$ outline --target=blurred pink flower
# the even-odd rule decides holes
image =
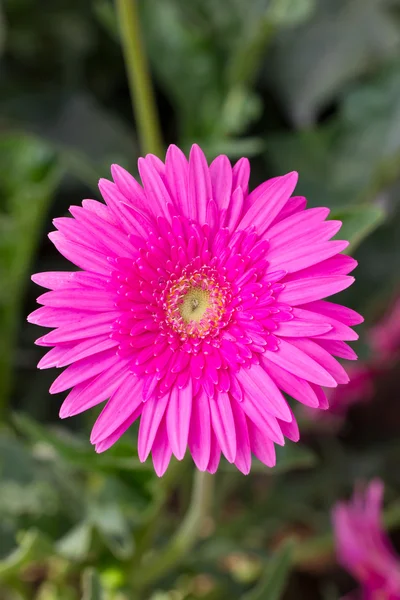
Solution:
[[[396,555],[388,537],[382,526],[381,516],[384,486],[380,480],[373,480],[365,491],[357,490],[351,501],[338,503],[333,511],[333,521],[338,561],[361,585],[360,593],[350,596],[362,600],[400,600],[400,558]]]
[[[374,327],[370,329],[368,336],[370,345],[373,351],[376,355],[378,361],[393,361],[400,352],[400,297],[387,313]]]
[[[268,466],[275,465],[274,443],[284,444],[284,437],[298,441],[298,427],[282,391],[311,407],[325,406],[327,401],[322,386],[331,388],[348,381],[346,372],[333,356],[354,360],[356,355],[344,341],[359,338],[350,327],[363,321],[355,311],[323,299],[350,286],[354,279],[348,275],[358,263],[340,252],[348,246],[348,241],[330,241],[341,227],[341,221],[325,221],[330,211],[324,207],[306,210],[304,197],[291,197],[297,182],[296,172],[266,181],[248,194],[250,168],[247,159],[241,159],[232,167],[226,156],[218,156],[209,166],[201,149],[194,144],[188,160],[176,146],[169,147],[165,164],[152,154],[138,160],[142,186],[120,166],[112,166],[113,181],[101,180],[99,186],[106,204],[91,199],[69,209],[73,218],[55,218],[56,231],[49,236],[59,251],[83,271],[44,273],[33,276],[34,282],[51,290],[37,298],[43,306],[29,316],[30,322],[56,329],[37,340],[38,345],[55,347],[39,362],[39,368],[67,367],[50,388],[52,394],[73,388],[62,405],[60,417],[70,417],[108,400],[93,428],[91,439],[98,452],[106,450],[140,417],[138,455],[143,462],[151,451],[156,472],[163,475],[173,454],[181,460],[188,447],[199,470],[217,471],[221,452],[245,474],[250,470],[252,453]]]

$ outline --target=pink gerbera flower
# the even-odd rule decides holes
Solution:
[[[333,517],[338,560],[360,583],[362,587],[359,593],[348,597],[361,600],[400,600],[400,560],[392,547],[389,539],[383,529],[381,522],[381,516],[383,496],[383,483],[379,480],[373,480],[363,494],[359,489],[350,503],[340,503],[334,508]]]
[[[284,435],[296,441],[300,433],[282,390],[308,406],[325,406],[327,401],[321,386],[331,387],[349,381],[344,369],[331,355],[351,359],[357,357],[344,341],[358,338],[349,327],[363,320],[356,312],[321,299],[349,287],[354,279],[347,274],[357,265],[352,258],[339,254],[349,244],[345,241],[329,241],[340,229],[340,221],[326,221],[328,208],[305,209],[306,199],[291,196],[297,181],[296,172],[269,180],[248,194],[249,162],[243,158],[232,168],[227,156],[218,156],[209,167],[200,147],[193,145],[189,161],[175,145],[168,149],[165,164],[152,154],[138,160],[143,187],[121,167],[112,166],[113,183],[102,179],[99,186],[106,204],[91,199],[69,209],[73,217],[54,219],[57,230],[49,236],[59,251],[82,271],[36,274],[32,280],[51,290],[37,299],[43,306],[29,316],[30,322],[56,329],[38,340],[39,345],[55,347],[38,363],[40,368],[68,366],[52,385],[51,394],[73,388],[61,407],[61,418],[72,416],[109,399],[93,428],[91,439],[98,452],[106,450],[140,417],[138,453],[143,462],[151,451],[156,472],[160,475],[166,470],[172,453],[181,460],[188,446],[198,469],[216,472],[221,453],[246,474],[250,469],[252,453],[270,467],[275,463],[274,443],[284,444]]]

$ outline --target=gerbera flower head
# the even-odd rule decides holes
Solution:
[[[380,480],[373,480],[365,490],[356,490],[353,498],[349,503],[341,502],[336,505],[333,512],[333,520],[337,554],[340,564],[350,572],[361,585],[360,592],[347,598],[357,600],[400,600],[400,559],[396,554],[384,529],[381,522],[381,517],[384,487]]]
[[[69,209],[73,218],[55,218],[56,231],[48,236],[63,255],[82,270],[70,272],[44,273],[33,276],[33,281],[51,290],[37,299],[43,306],[30,315],[30,322],[56,328],[36,342],[40,345],[53,347],[39,363],[39,367],[67,367],[52,384],[51,394],[72,388],[61,408],[61,417],[69,417],[108,400],[94,426],[91,439],[98,452],[106,450],[140,417],[138,453],[143,462],[151,452],[157,474],[163,474],[173,454],[181,460],[188,446],[198,469],[216,471],[221,453],[244,473],[249,473],[252,453],[270,467],[275,463],[274,443],[283,444],[285,436],[297,441],[300,432],[282,391],[307,405],[324,407],[327,402],[322,386],[331,387],[349,381],[344,369],[332,356],[354,359],[356,354],[344,342],[358,337],[349,327],[363,320],[353,311],[322,299],[350,286],[354,278],[347,276],[357,263],[340,252],[349,244],[345,241],[330,241],[342,223],[326,220],[328,208],[305,209],[306,199],[292,195],[297,181],[296,172],[269,180],[248,193],[250,167],[246,158],[232,166],[226,156],[218,156],[209,166],[199,146],[192,146],[189,161],[175,145],[168,149],[165,164],[152,154],[138,160],[142,186],[120,166],[112,166],[113,181],[101,180],[99,185],[105,204],[91,199]]]

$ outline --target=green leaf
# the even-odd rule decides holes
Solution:
[[[19,547],[0,563],[0,581],[12,576],[18,574],[23,567],[33,562],[38,562],[50,556],[54,556],[54,548],[50,540],[41,532],[35,529],[33,529],[26,532],[20,540]]]
[[[287,540],[280,548],[272,559],[266,570],[265,574],[255,589],[244,595],[242,600],[279,600],[282,596],[284,592],[292,565],[292,560],[294,545],[293,540]]]
[[[101,584],[99,576],[96,570],[90,567],[85,570],[83,574],[82,581],[82,587],[83,591],[82,600],[104,600],[105,597],[103,588]]]
[[[2,333],[0,337],[0,414],[5,412],[5,407],[11,386],[12,368],[22,297],[29,279],[27,275],[49,205],[63,172],[54,153],[46,144],[23,135],[7,134],[0,137],[0,161],[2,166],[0,176],[0,276],[7,284],[7,292],[0,295],[0,329]]]
[[[331,218],[341,220],[343,224],[336,238],[350,241],[350,245],[345,251],[350,253],[354,251],[358,245],[384,221],[386,215],[384,209],[378,206],[358,206],[335,209],[331,214]]]
[[[304,126],[315,122],[319,110],[334,99],[338,93],[349,81],[370,71],[372,57],[375,67],[390,57],[397,55],[400,33],[395,21],[389,14],[387,0],[320,0],[314,17],[306,23],[289,31],[282,31],[278,38],[265,66],[266,75],[286,105],[289,114],[295,123]]]

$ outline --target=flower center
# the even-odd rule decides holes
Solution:
[[[210,295],[208,291],[203,290],[200,288],[192,287],[185,295],[179,309],[183,320],[187,323],[191,321],[201,322],[209,306],[209,299]]]
[[[230,294],[225,282],[219,283],[214,275],[201,270],[191,274],[185,274],[172,284],[166,291],[163,305],[166,315],[166,322],[184,339],[188,337],[203,337],[217,332],[224,323],[224,316],[226,312],[226,305],[230,298]]]

